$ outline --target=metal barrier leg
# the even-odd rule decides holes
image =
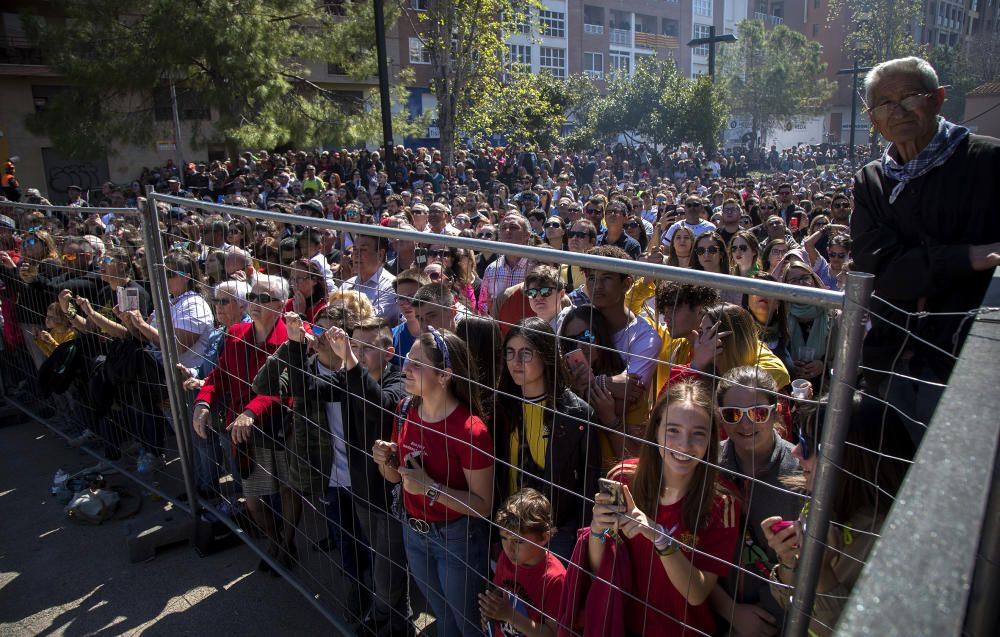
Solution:
[[[159,321],[160,348],[163,355],[165,377],[173,423],[175,430],[185,487],[192,515],[198,520],[198,503],[190,438],[189,418],[186,407],[185,395],[176,367],[178,356],[167,288],[163,249],[155,202],[150,197],[143,212],[143,231],[146,242],[146,255],[154,305]],[[152,188],[147,186],[147,197],[152,194]]]
[[[861,347],[865,332],[868,305],[874,286],[874,275],[852,272],[847,275],[844,310],[841,319],[841,331],[834,360],[834,372],[818,460],[802,552],[797,570],[792,604],[787,617],[786,634],[790,637],[804,637],[807,633],[826,546],[827,531],[831,516],[831,504],[836,488],[835,482],[837,467],[842,464],[843,447],[847,432],[855,388],[853,384],[859,373]]]

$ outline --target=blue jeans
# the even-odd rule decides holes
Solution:
[[[487,588],[489,551],[488,525],[483,521],[465,517],[444,525],[432,526],[428,533],[424,534],[412,529],[407,522],[403,522],[403,538],[410,570],[418,586],[432,608],[436,621],[437,637],[483,637],[477,596]]]

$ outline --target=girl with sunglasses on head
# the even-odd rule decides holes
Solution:
[[[537,317],[523,319],[507,333],[502,349],[506,363],[502,372],[496,400],[494,429],[498,462],[496,485],[503,499],[525,487],[537,488],[552,502],[554,522],[557,530],[550,544],[552,551],[561,558],[569,560],[575,542],[576,530],[585,526],[588,512],[581,494],[595,492],[600,471],[600,450],[592,407],[568,387],[563,359],[557,348],[555,334],[547,322]]]
[[[371,453],[383,477],[391,483],[402,483],[402,501],[404,510],[403,539],[411,574],[430,605],[436,620],[437,634],[443,637],[482,635],[477,610],[478,594],[485,589],[489,551],[489,520],[492,513],[494,489],[493,439],[483,422],[475,364],[466,344],[453,332],[431,328],[412,345],[404,364],[404,387],[411,400],[400,402],[406,413],[399,413],[393,425],[391,440],[376,440]]]
[[[897,411],[883,403],[856,393],[851,408],[850,419],[839,466],[833,467],[832,477],[838,484],[831,503],[831,523],[827,530],[823,557],[809,629],[811,635],[826,637],[833,634],[833,630],[875,543],[904,478],[915,450]],[[786,611],[790,602],[808,514],[808,499],[796,520],[774,516],[764,519],[760,525],[767,543],[779,560],[770,573],[772,597]],[[818,410],[798,407],[795,417],[798,441],[792,452],[802,468],[802,476],[789,476],[783,480],[785,486],[807,495],[812,493],[826,406],[822,401]],[[795,521],[791,525],[775,530],[774,525],[784,521]]]
[[[714,399],[706,384],[686,381],[673,384],[652,409],[638,458],[619,463],[607,476],[619,486],[596,493],[591,527],[580,531],[578,537],[581,570],[594,574],[595,580],[615,582],[615,589],[588,582],[576,568],[567,570],[566,590],[577,591],[562,612],[573,631],[593,622],[613,622],[606,634],[657,636],[715,633],[715,621],[708,600],[720,577],[726,577],[738,539],[738,506],[733,497],[725,493],[716,476],[720,432],[713,416]],[[632,573],[622,578],[618,566],[626,558]]]
[[[723,377],[716,392],[716,414],[728,438],[721,443],[720,460],[721,477],[739,499],[741,511],[740,525],[742,540],[732,561],[740,566],[719,582],[711,597],[713,610],[730,624],[737,635],[776,635],[783,624],[783,611],[770,594],[767,579],[778,558],[769,547],[760,525],[764,519],[775,516],[785,519],[796,519],[802,504],[801,499],[783,486],[782,480],[802,473],[792,453],[793,445],[778,433],[783,429],[779,412],[778,387],[773,378],[758,367],[741,366],[729,370]]]

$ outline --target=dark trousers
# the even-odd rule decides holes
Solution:
[[[370,507],[358,499],[355,508],[361,531],[368,538],[372,553],[372,568],[371,577],[374,596],[370,616],[369,625],[378,637],[410,637],[415,634],[412,609],[410,604],[409,581],[406,554],[403,542],[402,522],[385,511]]]

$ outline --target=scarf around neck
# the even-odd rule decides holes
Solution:
[[[882,167],[885,174],[898,182],[891,192],[889,199],[890,204],[894,203],[909,181],[916,179],[946,162],[956,150],[958,146],[970,133],[968,128],[948,122],[943,116],[937,116],[938,130],[932,140],[917,156],[904,164],[900,164],[891,154],[894,144],[888,146],[881,159]]]

